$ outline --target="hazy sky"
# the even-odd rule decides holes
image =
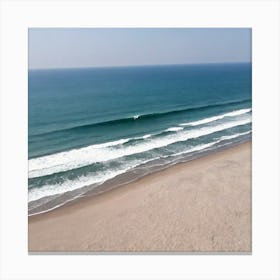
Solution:
[[[251,61],[251,29],[233,29],[207,28],[203,29],[185,28],[176,29],[136,28],[125,29],[119,28],[89,28],[91,29],[53,28],[48,29],[42,28],[33,28],[29,30],[29,68],[64,68],[110,66],[147,65],[170,64],[230,62],[247,62]]]

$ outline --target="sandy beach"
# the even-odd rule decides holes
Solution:
[[[96,196],[82,198],[70,205],[56,209],[50,212],[29,217],[28,248],[30,252],[185,252],[251,252],[251,141],[247,143],[208,155],[198,159],[176,165],[147,176],[137,181]]]

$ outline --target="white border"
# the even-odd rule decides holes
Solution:
[[[279,214],[279,169],[279,119],[280,104],[279,95],[279,1],[255,1],[251,0],[237,1],[129,1],[37,1],[14,0],[1,2],[1,116],[1,196],[1,240],[0,279],[167,279],[279,279],[279,239],[280,235],[279,226],[280,219]],[[162,256],[151,255],[147,256],[135,255],[110,256],[82,255],[30,256],[27,252],[27,100],[27,27],[115,27],[252,27],[253,31],[253,254],[240,256],[185,255],[177,256],[168,255]]]

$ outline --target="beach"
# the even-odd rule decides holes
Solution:
[[[148,175],[136,181],[97,195],[81,198],[72,203],[43,214],[29,216],[28,227],[28,246],[29,252],[161,252],[224,252],[251,253],[251,141],[242,144],[213,153],[185,163],[180,163],[163,170]]]

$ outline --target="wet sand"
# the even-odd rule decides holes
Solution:
[[[96,196],[82,198],[71,204],[54,210],[50,212],[29,217],[28,252],[214,252],[234,252],[247,253],[251,252],[251,141],[243,144],[196,159],[186,163],[181,163],[158,172],[148,175],[137,181],[117,188]]]

